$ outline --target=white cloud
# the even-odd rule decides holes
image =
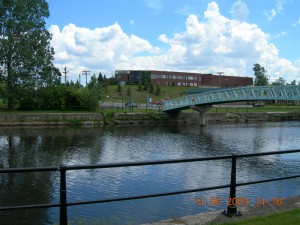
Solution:
[[[237,0],[233,5],[230,12],[235,19],[243,21],[247,20],[248,14],[249,16],[249,12],[247,4],[241,0]]]
[[[299,18],[296,22],[291,25],[294,26],[294,27],[300,25],[300,16]]]
[[[144,0],[144,1],[148,7],[149,7],[155,10],[160,11],[162,8],[163,7],[162,2],[161,0]]]
[[[276,38],[279,38],[288,34],[288,32],[283,31],[275,35]]]
[[[66,66],[70,72],[77,76],[81,70],[86,69],[102,72],[109,74],[116,69],[142,69],[186,71],[215,73],[219,71],[223,71],[228,75],[234,75],[253,76],[252,68],[254,63],[258,63],[264,66],[271,78],[278,77],[282,77],[288,82],[295,79],[299,82],[300,72],[300,59],[294,63],[279,57],[278,49],[270,41],[269,35],[263,32],[256,24],[252,24],[236,20],[232,20],[221,15],[217,3],[211,2],[208,6],[201,21],[196,15],[187,16],[184,32],[175,33],[170,37],[166,34],[161,34],[157,39],[167,46],[162,49],[155,47],[147,40],[138,37],[134,35],[128,36],[122,29],[118,23],[111,26],[93,29],[81,28],[71,24],[67,25],[61,30],[55,25],[50,27],[50,31],[53,35],[52,44],[55,50],[55,65],[62,69]]]
[[[270,21],[277,15],[281,13],[282,13],[284,4],[288,3],[287,2],[287,0],[276,0],[276,2],[275,7],[267,12],[265,12],[265,14],[269,21]]]
[[[270,22],[277,14],[277,11],[274,9],[273,9],[271,10],[270,11],[265,13],[265,14]]]
[[[129,21],[129,22],[131,26],[135,26],[135,20],[133,19]]]
[[[98,28],[93,30],[86,28],[77,27],[76,25],[72,24],[67,25],[60,31],[59,27],[53,24],[49,29],[53,36],[51,43],[55,50],[55,64],[60,68],[68,67],[71,73],[78,75],[82,69],[88,68],[95,71],[105,71],[107,72],[115,69],[118,64],[128,60],[129,61],[137,54],[157,53],[159,49],[152,46],[149,42],[134,35],[129,36],[125,34],[118,23],[108,27]]]

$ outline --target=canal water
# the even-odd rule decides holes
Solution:
[[[119,162],[129,162],[214,156],[296,149],[300,149],[300,122],[282,122],[278,123],[240,124],[218,124],[199,127],[193,124],[179,125],[149,126],[123,126],[111,128],[1,128],[0,133],[0,168],[60,166],[61,162],[69,165],[79,165]],[[67,196],[69,202],[139,195],[229,184],[231,160],[214,161],[124,168],[71,171],[67,171]],[[68,216],[70,221],[90,221],[99,223],[104,220],[108,224],[113,221],[119,224],[137,224],[151,222],[214,210],[225,210],[229,193],[229,189],[218,190],[164,197],[92,205],[72,206],[68,208]],[[0,174],[0,207],[18,205],[30,204],[59,203],[59,172],[41,172],[21,174]],[[290,154],[238,159],[237,168],[237,182],[243,182],[290,175],[300,174],[300,154]],[[241,187],[237,187],[237,197],[243,200],[240,204],[245,204],[246,200],[252,205],[258,202],[275,200],[300,194],[300,179],[289,180]],[[59,218],[59,208],[41,209],[0,212],[0,224],[58,224]],[[199,200],[195,205],[195,198]]]

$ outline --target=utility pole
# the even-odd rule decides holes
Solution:
[[[65,66],[64,71],[64,73],[63,71],[65,78],[65,83],[66,85],[66,80],[67,74],[69,71],[68,72]]]
[[[83,72],[86,77],[86,86],[87,84],[87,75],[90,75],[87,73],[91,72],[86,70],[84,71],[82,71],[82,74]]]

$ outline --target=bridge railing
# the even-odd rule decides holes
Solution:
[[[165,101],[163,107],[163,111],[174,110],[178,109],[179,110],[187,108],[191,106],[200,105],[209,105],[228,102],[249,101],[274,100],[300,100],[300,86],[285,85],[283,86],[266,86],[244,87],[232,88],[222,89],[218,90],[218,89],[200,93],[196,94],[189,95],[174,99]]]
[[[153,161],[130,162],[101,164],[93,165],[60,165],[59,167],[21,168],[0,169],[0,174],[23,173],[46,172],[55,172],[59,171],[60,177],[60,201],[59,203],[9,206],[0,207],[0,211],[37,209],[44,208],[60,207],[60,212],[59,217],[61,225],[68,225],[68,207],[72,206],[103,203],[141,199],[174,195],[198,192],[220,189],[230,188],[229,199],[233,200],[236,199],[236,187],[276,181],[291,179],[300,177],[300,175],[295,175],[262,180],[249,181],[241,183],[236,183],[237,173],[236,169],[237,167],[237,162],[238,158],[267,156],[271,155],[286,154],[299,153],[300,149],[297,150],[275,151],[269,152],[234,155],[228,155],[213,157],[192,158],[182,159],[176,159]],[[114,198],[98,199],[87,201],[67,202],[67,177],[66,175],[67,171],[78,170],[112,168],[125,167],[131,167],[155,165],[170,164],[185,163],[209,161],[222,160],[228,160],[231,159],[231,174],[229,178],[228,177],[229,183],[221,185],[201,188],[188,189],[168,192],[133,196],[119,197]],[[238,204],[232,202],[223,213],[228,216],[241,215],[237,208]]]

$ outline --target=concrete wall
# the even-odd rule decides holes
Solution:
[[[169,117],[164,113],[116,113],[103,116],[99,113],[4,113],[0,114],[0,126],[48,126],[71,125],[96,126],[120,124],[148,124],[171,123],[192,123],[199,124],[199,115],[198,111],[193,113],[180,113],[179,118],[173,117],[174,118]],[[239,122],[250,122],[271,121],[300,120],[300,112],[296,113],[237,113],[227,112],[229,113],[206,113],[206,123],[216,123]]]
[[[25,126],[46,125],[94,125],[102,123],[103,119],[102,115],[98,113],[4,113],[0,115],[0,126]]]

